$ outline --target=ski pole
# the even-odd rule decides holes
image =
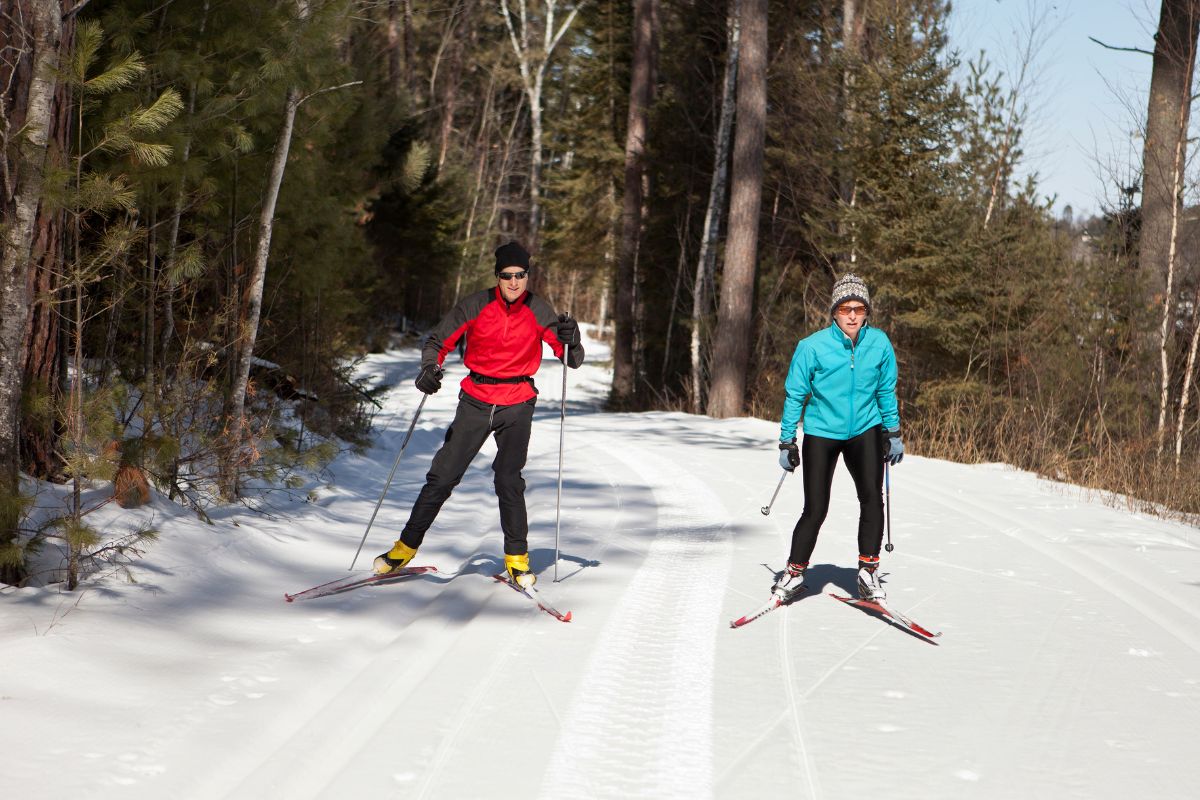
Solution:
[[[563,366],[560,423],[560,438],[556,509],[555,554],[553,582],[558,582],[559,543],[561,516],[561,506],[563,463],[563,455],[565,436],[566,401],[567,381],[567,347],[564,343],[562,360]]]
[[[368,523],[349,569],[352,571],[380,507],[393,479],[399,463],[408,445],[424,405],[429,395],[423,394],[420,402],[388,476],[383,489]]]
[[[890,553],[895,549],[891,541],[890,514],[890,471],[889,466],[885,461],[885,472],[884,476],[885,492],[885,502],[887,542],[885,546],[885,550]]]
[[[779,481],[768,505],[761,508],[760,510],[763,515],[769,515],[772,507],[785,479],[789,473],[787,470],[783,470]]]

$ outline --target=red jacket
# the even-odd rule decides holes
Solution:
[[[503,379],[532,377],[540,367],[542,359],[542,342],[548,343],[557,357],[562,358],[564,346],[558,341],[555,326],[557,315],[546,299],[526,292],[510,304],[504,300],[498,286],[466,296],[430,332],[422,351],[422,364],[442,364],[450,351],[455,348],[462,337],[467,337],[464,363],[474,375]],[[538,394],[531,380],[509,383],[489,383],[467,376],[460,385],[468,395],[488,404],[509,405],[524,402]],[[568,366],[574,368],[582,364],[584,357],[583,345],[573,345],[567,355]]]

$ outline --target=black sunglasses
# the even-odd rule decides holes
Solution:
[[[519,271],[517,272],[502,272],[497,274],[497,277],[501,280],[518,280],[525,279],[528,275],[528,271]]]

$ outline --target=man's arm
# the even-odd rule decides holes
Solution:
[[[422,365],[442,365],[446,356],[454,347],[465,333],[471,322],[491,299],[491,291],[475,292],[464,298],[430,330],[422,349]]]

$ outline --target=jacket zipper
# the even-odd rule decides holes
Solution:
[[[850,377],[851,384],[850,389],[850,405],[849,426],[846,433],[847,437],[851,436],[854,429],[854,423],[856,415],[855,410],[855,374],[854,376],[855,362],[856,342],[851,339],[850,346],[850,368],[851,372]]]

